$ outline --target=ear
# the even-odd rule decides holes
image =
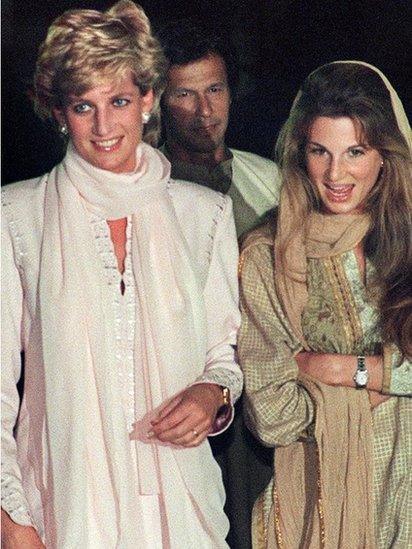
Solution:
[[[149,89],[146,93],[146,94],[142,96],[142,105],[143,109],[142,110],[146,112],[150,112],[152,110],[154,103],[154,94],[153,89]]]
[[[58,125],[62,126],[62,125],[66,124],[66,120],[64,114],[62,110],[56,107],[55,107],[53,108],[52,109],[52,113],[54,118],[58,124]]]

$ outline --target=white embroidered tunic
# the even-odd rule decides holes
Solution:
[[[8,185],[3,192],[4,213],[2,279],[4,301],[3,308],[2,459],[2,506],[15,522],[25,525],[33,524],[44,539],[44,520],[35,464],[30,460],[30,422],[37,406],[34,394],[25,394],[20,407],[16,384],[20,376],[20,351],[25,350],[33,316],[37,277],[36,272],[43,220],[39,218],[44,190],[40,179]],[[205,301],[209,326],[207,361],[203,374],[193,379],[193,383],[206,382],[229,387],[233,402],[239,397],[242,387],[242,375],[234,359],[234,345],[239,321],[236,273],[237,253],[230,199],[192,184],[170,181],[169,192],[185,237],[203,279]],[[162,547],[181,548],[188,547],[211,548],[226,547],[224,538],[228,530],[228,522],[223,513],[224,496],[219,466],[214,462],[207,441],[193,451],[199,454],[205,476],[205,484],[209,486],[203,503],[195,499],[178,461],[171,459],[167,466],[167,478],[157,478],[158,492],[145,494],[136,485],[145,537],[140,548]],[[142,381],[134,363],[134,340],[136,323],[135,302],[135,283],[131,265],[131,218],[128,218],[125,269],[123,276],[119,273],[107,222],[91,213],[90,220],[112,299],[116,347],[113,351],[117,364],[121,399],[129,433],[134,430],[136,402],[143,394]],[[142,476],[142,469],[139,464],[145,444],[137,440],[130,440],[132,459],[136,467],[126,482]],[[90,549],[118,546],[109,537],[90,541]],[[94,529],[93,520],[99,521],[98,514],[85,518],[85,524],[78,527]],[[227,417],[216,423],[215,432],[227,427],[231,418]],[[202,506],[213,508],[209,518],[203,513]],[[143,475],[158,477],[156,470],[146,470]],[[124,284],[124,295],[120,290],[121,279]],[[145,484],[145,479],[140,479],[140,485]],[[47,467],[46,457],[42,467]]]

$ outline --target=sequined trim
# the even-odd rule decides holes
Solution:
[[[27,503],[24,497],[17,490],[17,486],[15,482],[15,478],[10,476],[6,478],[2,478],[1,485],[1,506],[15,523],[25,526],[34,526],[30,516]]]
[[[13,217],[14,210],[13,208],[13,204],[7,197],[6,189],[2,189],[2,196],[1,194],[3,212],[7,221],[10,233],[12,237],[15,255],[15,258],[17,262],[17,266],[21,269],[21,263],[26,253],[24,249],[22,236],[20,232],[18,223]]]
[[[210,263],[212,256],[214,241],[216,235],[217,227],[222,217],[226,204],[227,200],[225,196],[219,193],[218,194],[220,201],[216,205],[216,212],[213,218],[213,222],[208,235],[209,237],[209,246],[207,250],[207,255],[208,263]]]
[[[117,261],[110,235],[110,230],[107,221],[90,213],[90,219],[95,237],[96,245],[101,258],[107,283],[109,287],[114,313],[114,326],[116,345],[115,353],[118,371],[119,383],[128,431],[132,431],[135,420],[135,392],[134,353],[135,315],[135,284],[132,267],[131,249],[132,220],[129,216],[126,228],[126,246],[125,269],[123,275],[119,273]],[[120,285],[122,279],[126,288],[123,296],[120,291]]]

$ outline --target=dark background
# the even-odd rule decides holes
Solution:
[[[234,41],[240,59],[241,79],[238,97],[234,98],[227,142],[231,146],[270,156],[275,139],[300,84],[309,72],[321,64],[338,59],[360,59],[376,65],[388,76],[404,103],[407,112],[411,113],[410,87],[412,48],[412,0],[334,0],[204,0],[200,2],[193,0],[140,0],[156,30],[170,19],[188,16],[201,19],[211,25],[217,27]],[[62,157],[61,141],[49,125],[42,122],[34,115],[28,96],[38,47],[53,19],[69,8],[108,9],[114,1],[26,0],[3,0],[3,16],[2,118],[3,126],[2,155],[2,182],[6,183],[39,175],[50,169]]]

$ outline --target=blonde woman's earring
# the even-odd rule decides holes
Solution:
[[[142,112],[142,118],[143,124],[147,124],[149,121],[151,117],[151,113],[149,112],[144,112],[146,111]]]

